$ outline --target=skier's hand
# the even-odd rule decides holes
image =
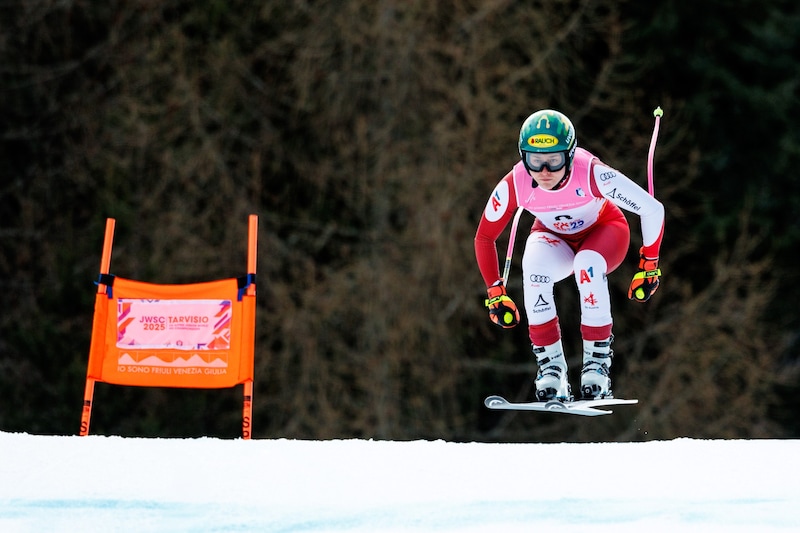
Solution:
[[[646,302],[658,288],[661,271],[658,267],[659,258],[647,258],[643,255],[640,255],[639,266],[638,264],[639,271],[634,275],[629,288],[628,295],[629,299],[640,302]]]
[[[489,308],[489,318],[496,324],[504,328],[511,328],[515,326],[519,323],[520,318],[518,310],[514,302],[507,296],[505,287],[500,280],[487,290],[488,297],[485,301],[485,305]]]

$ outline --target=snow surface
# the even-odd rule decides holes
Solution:
[[[90,436],[43,436],[0,432],[0,532],[122,531],[149,532],[399,532],[414,531],[479,532],[580,532],[719,531],[732,532],[797,531],[800,527],[800,444],[793,440],[678,440],[635,443],[490,444],[435,441],[404,442],[357,440],[306,441],[292,440],[155,439]]]

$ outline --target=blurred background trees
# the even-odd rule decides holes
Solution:
[[[254,437],[260,438],[346,438],[538,441],[639,440],[685,436],[709,438],[797,437],[799,276],[791,261],[798,244],[798,107],[800,6],[790,1],[683,2],[588,1],[529,2],[451,0],[446,2],[109,1],[7,1],[0,6],[0,110],[3,116],[0,149],[0,280],[6,304],[0,318],[0,430],[74,435],[78,428],[105,217],[118,219],[111,272],[130,278],[171,284],[240,275],[245,267],[247,214],[260,216]],[[527,114],[548,106],[564,111],[576,125],[579,143],[646,187],[645,164],[656,104],[665,109],[656,156],[656,195],[668,208],[661,291],[645,306],[628,302],[625,296],[641,237],[633,216],[630,260],[611,276],[615,326],[615,390],[641,403],[600,419],[487,413],[481,399],[494,392],[516,399],[528,398],[535,369],[524,327],[503,331],[490,324],[482,304],[485,292],[472,252],[472,237],[492,187],[517,160],[517,130]],[[92,433],[151,436],[239,435],[241,392],[127,388],[98,384]],[[578,307],[575,286],[566,280],[556,289],[571,367],[579,366]],[[510,283],[512,297],[522,298],[519,279]]]

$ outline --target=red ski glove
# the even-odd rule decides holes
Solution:
[[[638,267],[639,271],[634,275],[629,288],[628,295],[629,299],[640,302],[646,302],[659,287],[659,278],[662,272],[658,267],[659,258],[650,259],[641,254]]]
[[[515,326],[519,323],[520,317],[518,310],[514,302],[507,296],[505,287],[500,280],[487,290],[488,297],[485,301],[485,305],[489,308],[489,318],[496,324],[504,328],[511,328]]]

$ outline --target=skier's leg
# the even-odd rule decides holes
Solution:
[[[574,273],[580,296],[581,310],[581,330],[583,341],[583,365],[581,375],[581,396],[585,398],[600,398],[611,395],[611,385],[610,372],[613,354],[611,349],[612,335],[612,317],[607,277],[608,273],[618,267],[624,259],[629,242],[629,231],[626,223],[612,222],[598,227],[582,244],[574,259]]]
[[[529,326],[529,335],[539,368],[535,383],[537,400],[544,401],[554,398],[566,400],[572,397],[567,374],[567,362],[563,351],[560,328],[554,298],[554,284],[571,275],[574,253],[565,241],[554,235],[544,232],[534,231],[527,239],[522,261],[524,298],[525,308]]]

